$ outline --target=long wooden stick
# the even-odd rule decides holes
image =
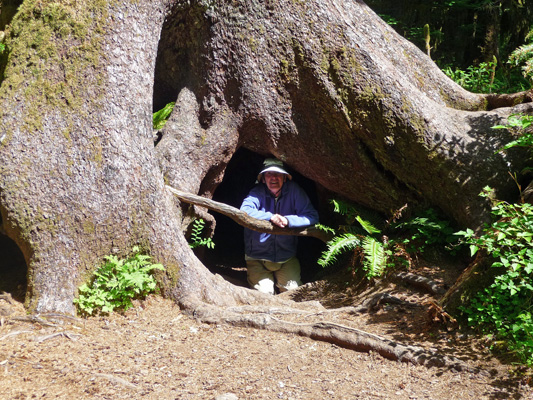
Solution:
[[[281,228],[274,225],[271,222],[257,219],[250,216],[244,212],[236,208],[223,203],[217,202],[210,199],[179,190],[167,185],[167,189],[182,201],[191,204],[201,206],[220,213],[230,218],[237,223],[242,226],[256,231],[281,235],[311,236],[326,242],[331,238],[327,233],[312,226],[301,228]]]

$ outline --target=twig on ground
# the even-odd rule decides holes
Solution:
[[[60,332],[56,332],[52,334],[40,336],[35,338],[34,340],[39,343],[55,337],[60,336],[66,337],[71,340],[74,341],[78,339],[76,336],[81,336],[81,334],[76,334],[69,332],[64,331]]]
[[[14,336],[25,333],[33,333],[33,331],[26,330],[23,330],[19,331],[13,331],[1,337],[0,336],[0,341],[1,341],[9,337]]]
[[[112,382],[120,384],[125,386],[129,388],[136,389],[137,387],[138,386],[121,378],[110,374],[99,373],[95,373],[94,376],[105,378]]]
[[[9,318],[12,320],[27,322],[39,324],[43,326],[52,327],[57,327],[58,325],[47,321],[44,319],[39,316],[41,315],[27,315],[29,316],[15,317]]]

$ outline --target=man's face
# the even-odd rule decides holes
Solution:
[[[264,179],[267,186],[270,191],[276,196],[281,189],[285,180],[285,175],[280,173],[274,172],[269,172],[271,171],[264,173]]]

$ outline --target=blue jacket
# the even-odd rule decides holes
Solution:
[[[255,218],[269,221],[273,214],[279,214],[287,218],[289,228],[303,227],[316,224],[318,220],[318,213],[314,208],[304,190],[294,182],[287,180],[282,187],[281,193],[277,199],[272,196],[266,185],[262,183],[257,184],[250,192],[243,202],[240,209]],[[285,235],[274,235],[267,233],[262,233],[244,228],[245,252],[248,257],[276,262],[283,262],[296,255],[297,245],[297,236]]]

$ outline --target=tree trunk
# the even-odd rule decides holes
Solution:
[[[275,156],[325,189],[386,214],[408,203],[426,202],[440,208],[460,223],[478,226],[487,218],[487,203],[477,195],[486,184],[494,187],[502,198],[510,195],[513,184],[506,170],[523,166],[525,159],[495,152],[510,138],[506,132],[488,129],[515,111],[532,112],[531,104],[511,105],[529,100],[525,94],[503,99],[500,108],[488,112],[489,97],[465,92],[446,77],[428,57],[397,34],[360,1],[186,1],[87,1],[64,5],[58,2],[25,0],[7,30],[8,58],[0,91],[1,112],[0,133],[0,209],[5,233],[20,246],[28,266],[27,306],[34,311],[74,312],[72,301],[77,289],[107,253],[125,254],[137,243],[168,268],[159,278],[165,294],[184,304],[203,302],[220,305],[250,304],[267,301],[264,295],[233,286],[209,273],[189,249],[181,228],[181,208],[164,184],[210,198],[220,182],[228,162],[239,147]],[[153,108],[174,100],[178,102],[154,149],[151,119]]]

